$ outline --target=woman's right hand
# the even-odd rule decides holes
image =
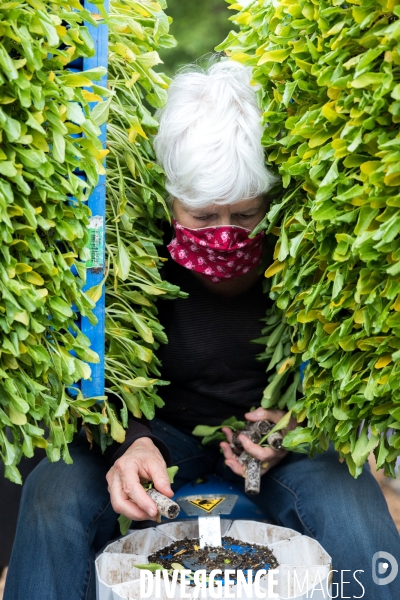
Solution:
[[[155,503],[147,494],[140,481],[152,481],[156,489],[161,493],[169,497],[173,496],[168,474],[166,464],[160,452],[150,438],[142,437],[135,441],[115,463],[106,476],[112,506],[116,513],[124,515],[129,519],[137,521],[150,519],[155,520],[158,512]]]

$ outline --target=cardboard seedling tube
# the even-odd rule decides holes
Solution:
[[[169,519],[172,519],[177,517],[180,511],[180,508],[178,504],[166,496],[157,491],[157,490],[153,488],[146,491],[149,496],[155,503],[157,507],[159,514]]]
[[[239,463],[244,467],[245,488],[245,492],[250,495],[254,495],[259,493],[260,489],[261,479],[261,461],[253,457],[247,452],[243,451],[238,458]]]
[[[238,461],[241,465],[245,465],[246,461],[247,462],[253,458],[247,451],[243,451],[238,457]]]
[[[232,438],[232,444],[235,448],[239,450],[243,450],[243,447],[238,438],[238,436],[242,434],[249,438],[252,442],[257,444],[260,442],[262,435],[257,431],[244,429],[244,430],[234,432]]]
[[[246,424],[246,429],[259,433],[262,437],[268,434],[273,428],[276,424],[264,420]],[[281,450],[282,447],[283,437],[281,432],[276,432],[267,438],[267,443],[276,450]]]
[[[274,424],[269,422],[270,421],[263,420],[254,422],[250,422],[246,425],[246,429],[247,429],[251,431],[256,431],[262,436],[266,435],[274,426]]]
[[[260,493],[261,473],[261,463],[258,459],[252,458],[245,463],[245,490],[246,494],[253,495]]]
[[[273,433],[271,436],[267,437],[267,443],[276,450],[281,450],[282,448],[283,437],[280,431],[277,432]]]
[[[254,422],[247,422],[245,430],[237,431],[233,432],[231,447],[242,451],[238,458],[239,463],[244,466],[245,488],[245,492],[250,495],[258,494],[260,490],[261,480],[261,461],[253,457],[243,449],[243,447],[238,438],[240,434],[246,435],[252,442],[257,444],[261,441],[262,437],[268,434],[273,428],[274,424],[264,420]],[[283,438],[281,432],[276,432],[267,438],[267,443],[276,450],[281,450]]]

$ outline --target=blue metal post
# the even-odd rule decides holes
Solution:
[[[91,341],[91,348],[100,356],[100,363],[91,365],[92,375],[91,381],[81,380],[81,391],[85,397],[100,396],[104,395],[105,332],[105,292],[103,287],[102,296],[97,302],[94,312],[98,320],[97,325],[91,325],[87,318],[81,317],[81,328],[84,334],[88,336]],[[102,226],[102,232],[98,231],[102,238],[100,267],[87,269],[87,280],[85,290],[99,284],[103,280],[105,272],[105,222],[106,200],[106,175],[100,175],[98,184],[91,195],[88,202],[93,218],[99,217],[96,222]],[[106,24],[101,24],[96,27],[87,24],[91,36],[95,44],[95,56],[83,59],[83,69],[87,70],[102,66],[108,69],[108,28]],[[92,13],[99,13],[98,8],[93,4],[84,0],[84,6]],[[100,138],[104,148],[106,144],[106,125],[102,125]],[[107,75],[97,84],[107,87]],[[108,13],[109,5],[109,0],[104,0],[104,6]]]

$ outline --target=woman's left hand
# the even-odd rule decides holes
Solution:
[[[270,447],[263,447],[252,442],[249,438],[244,435],[239,435],[239,439],[244,449],[253,457],[261,460],[261,475],[265,474],[268,470],[277,465],[289,452],[283,449],[278,451]],[[231,468],[237,475],[243,476],[244,467],[238,460],[238,455],[234,453],[230,445],[232,442],[232,430],[228,428],[222,428],[229,442],[221,442],[221,446],[225,459],[225,464]],[[260,407],[254,411],[245,414],[245,420],[253,422],[263,420],[267,420],[275,424],[285,415],[285,411],[274,409],[264,409]],[[296,419],[291,418],[287,427],[282,432],[283,437],[287,431],[295,429],[297,425]]]

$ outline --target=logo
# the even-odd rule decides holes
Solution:
[[[386,585],[394,581],[398,573],[398,563],[396,559],[390,553],[383,551],[379,551],[374,554],[372,558],[372,577],[375,584],[380,585]],[[382,578],[381,575],[386,575]],[[391,567],[389,571],[389,566]]]
[[[190,504],[191,504],[209,513],[213,511],[219,504],[225,500],[225,498],[221,497],[220,498],[210,499],[211,498],[203,499],[189,500]]]

